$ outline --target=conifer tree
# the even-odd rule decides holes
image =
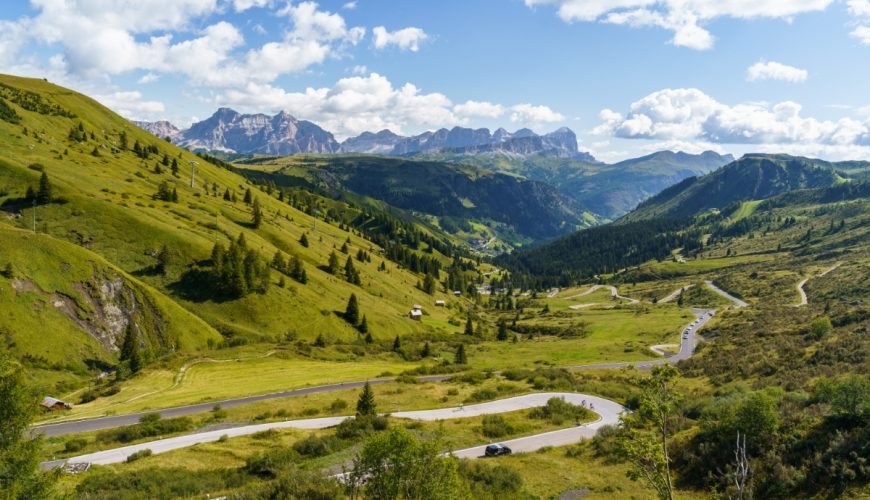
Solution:
[[[401,344],[400,337],[397,335],[394,339],[394,341],[392,345],[392,349],[394,352],[398,352],[401,348]]]
[[[171,165],[171,172],[173,176],[178,176],[179,169],[179,165],[178,164],[177,159],[173,158]]]
[[[459,344],[459,345],[455,353],[454,359],[454,363],[458,365],[467,365],[467,358],[465,350],[464,344]]]
[[[424,344],[423,348],[421,352],[421,356],[422,358],[426,358],[430,356],[431,354],[431,350],[429,342],[428,341]]]
[[[327,269],[329,273],[334,275],[338,274],[339,268],[339,264],[338,257],[334,251],[330,254]]]
[[[243,199],[244,203],[249,204],[253,201],[252,193],[250,189],[251,188],[247,188]]]
[[[373,417],[377,415],[376,403],[375,402],[374,395],[369,382],[366,382],[359,396],[356,408],[356,417]]]
[[[370,332],[366,334],[365,338],[365,342],[369,344],[373,343],[374,340]]]
[[[508,334],[506,321],[503,319],[499,319],[498,325],[497,340],[503,341],[508,339]]]
[[[119,355],[121,360],[130,360],[137,349],[137,340],[135,330],[132,321],[129,321],[125,331],[125,335]]]
[[[464,334],[467,335],[474,335],[474,328],[472,320],[470,314],[465,325]]]
[[[253,202],[252,211],[252,223],[254,228],[258,228],[261,226],[263,219],[263,214],[260,205],[259,198],[255,198]]]
[[[301,236],[299,241],[300,245],[301,245],[306,248],[309,247],[309,242],[307,237],[305,233],[304,232]]]
[[[367,334],[368,330],[367,319],[365,315],[363,315],[362,319],[358,327],[358,331],[362,334]]]
[[[156,256],[156,264],[155,268],[158,273],[165,275],[168,267],[171,261],[171,253],[166,245],[164,244],[159,251]]]
[[[356,295],[352,293],[349,298],[345,313],[345,320],[352,325],[356,326],[359,322],[359,307]]]
[[[37,203],[42,204],[46,204],[51,202],[53,197],[53,190],[50,182],[46,172],[44,170],[40,177],[38,188],[36,195]]]

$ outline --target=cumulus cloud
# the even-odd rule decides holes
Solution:
[[[242,12],[251,8],[258,7],[265,7],[271,4],[271,0],[232,0],[233,6],[236,12]]]
[[[802,107],[798,103],[787,101],[771,105],[760,103],[745,103],[731,106],[721,103],[695,88],[661,89],[633,103],[625,115],[605,108],[600,115],[602,123],[593,130],[597,134],[629,139],[674,140],[720,144],[787,145],[806,145],[846,147],[870,145],[870,124],[846,117],[835,121],[801,116]]]
[[[110,108],[116,112],[130,119],[151,119],[165,112],[165,107],[162,102],[151,100],[145,100],[140,92],[136,91],[120,91],[109,94],[93,96],[97,101]]]
[[[560,122],[566,120],[565,116],[553,110],[546,106],[540,105],[534,105],[526,103],[512,106],[510,120],[515,123],[531,126],[552,122]]]
[[[159,80],[160,76],[152,72],[148,72],[137,80],[137,83],[142,84],[146,84],[155,82]]]
[[[425,128],[447,127],[468,124],[470,119],[475,117],[494,118],[502,115],[507,108],[499,104],[477,101],[466,101],[455,105],[447,95],[436,92],[424,92],[412,83],[396,86],[386,77],[372,72],[367,76],[354,76],[340,79],[332,87],[308,88],[300,92],[290,92],[268,84],[250,83],[245,88],[229,89],[218,96],[214,104],[229,106],[243,111],[274,112],[285,110],[297,117],[314,121],[341,138],[359,134],[364,131],[389,129],[397,133],[408,133]],[[533,120],[524,120],[522,123],[531,125],[543,122],[540,115],[549,118],[562,116],[545,107],[523,104],[511,108],[516,113],[516,109],[535,115]]]
[[[38,15],[0,27],[0,62],[5,68],[4,58],[16,52],[25,37],[14,35],[25,28],[38,41],[62,46],[66,70],[85,79],[97,80],[136,70],[144,70],[153,74],[172,73],[187,76],[193,84],[221,87],[246,85],[249,81],[270,82],[284,74],[302,71],[340,53],[344,47],[358,44],[366,34],[363,27],[348,27],[340,15],[321,10],[315,2],[289,3],[276,14],[289,18],[291,27],[279,39],[244,50],[245,40],[241,32],[230,22],[222,21],[194,30],[195,20],[221,11],[217,0],[155,0],[147,2],[135,2],[128,0],[32,0]],[[231,0],[236,11],[271,5],[272,0]]]
[[[421,43],[428,39],[428,35],[420,28],[410,27],[391,32],[387,31],[384,26],[378,26],[373,29],[374,45],[376,49],[384,49],[392,45],[396,46],[402,50],[409,50],[413,52],[417,52]]]
[[[702,50],[712,48],[714,37],[702,26],[705,22],[721,17],[727,17],[743,19],[762,18],[779,18],[788,19],[797,14],[825,10],[834,0],[757,0],[750,2],[743,0],[525,0],[525,4],[530,7],[544,5],[556,7],[558,15],[565,22],[601,22],[638,27],[654,26],[673,32],[673,45]],[[867,0],[850,0],[859,4]]]
[[[751,82],[762,80],[779,80],[789,82],[802,82],[806,80],[808,76],[807,70],[772,61],[760,61],[747,68],[746,79]]]
[[[455,105],[453,110],[456,115],[462,117],[475,117],[498,118],[504,113],[504,106],[487,102],[469,100],[464,103]]]

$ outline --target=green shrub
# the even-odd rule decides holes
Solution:
[[[80,438],[73,438],[67,441],[66,440],[64,447],[64,451],[69,453],[72,452],[77,452],[83,449],[87,444],[87,440]]]
[[[126,458],[126,462],[129,463],[152,455],[152,451],[149,449],[142,449],[130,455]]]
[[[499,438],[510,434],[514,432],[513,428],[501,415],[487,415],[483,417],[482,428],[482,434],[489,438]]]

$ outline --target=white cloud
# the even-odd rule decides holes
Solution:
[[[137,91],[121,91],[110,94],[104,95],[95,95],[94,99],[118,113],[130,119],[152,119],[165,112],[165,107],[162,102],[150,100],[144,100],[142,94]]]
[[[358,2],[355,0],[351,0],[353,1],[346,2],[342,7],[343,9],[348,10],[354,10],[357,6]]]
[[[849,0],[846,2],[850,14],[854,16],[863,17],[870,17],[870,0]]]
[[[26,33],[28,29],[29,21],[25,19],[20,21],[12,21],[0,20],[0,64],[4,67],[13,64],[16,60],[19,53],[27,39]]]
[[[674,33],[671,44],[701,50],[710,49],[713,44],[713,37],[701,24],[719,17],[727,17],[743,19],[762,18],[776,18],[789,19],[797,14],[825,10],[834,0],[622,0],[524,0],[526,5],[530,7],[545,5],[555,6],[559,17],[566,22],[604,22],[635,27],[656,26]],[[868,0],[851,0],[857,4]]]
[[[762,80],[778,80],[790,82],[802,82],[806,80],[808,76],[807,70],[772,61],[759,61],[748,68],[746,76],[747,80],[751,82]]]
[[[446,95],[437,92],[427,93],[410,83],[395,87],[386,77],[375,73],[365,76],[354,76],[341,79],[332,87],[308,88],[300,92],[289,92],[268,84],[249,83],[245,88],[227,90],[217,97],[214,104],[229,106],[242,111],[268,112],[287,111],[296,117],[313,121],[334,133],[340,138],[356,135],[364,131],[389,129],[397,133],[418,132],[426,128],[450,127],[456,125],[467,125],[470,118],[479,117],[490,118],[500,116],[507,108],[502,105],[488,102],[470,101],[455,105]],[[512,107],[530,115],[537,120],[523,119],[525,123],[540,123],[547,120],[542,119],[562,116],[544,107],[525,104]]]
[[[870,26],[863,25],[856,27],[852,32],[851,30],[850,35],[856,38],[864,45],[870,45]]]
[[[683,88],[657,91],[633,103],[625,115],[606,109],[601,112],[602,123],[594,129],[594,133],[629,139],[675,140],[719,144],[791,145],[801,144],[842,147],[870,145],[870,124],[850,118],[842,118],[838,120],[821,120],[801,115],[802,107],[795,102],[786,101],[772,105],[760,103],[746,103],[730,106],[719,102],[697,89]]]
[[[363,65],[356,65],[351,68],[350,68],[349,72],[355,75],[364,75],[369,73],[369,70],[367,66]]]
[[[271,4],[271,0],[232,0],[233,6],[236,12],[242,12],[251,8],[258,7],[265,7]]]
[[[393,44],[403,50],[409,50],[413,52],[418,52],[420,43],[428,39],[428,35],[420,28],[410,27],[391,32],[387,31],[384,26],[378,26],[373,29],[374,41],[374,45],[376,49],[383,49]]]
[[[537,125],[550,122],[560,122],[566,120],[565,116],[553,110],[546,106],[540,105],[536,106],[531,104],[526,103],[512,106],[510,120],[515,123],[523,124],[529,126]]]
[[[155,82],[159,80],[160,76],[152,72],[148,72],[137,80],[137,83],[142,84],[146,84]]]
[[[475,117],[498,118],[504,113],[504,106],[487,102],[469,100],[464,103],[455,105],[453,110],[456,115],[462,117]]]

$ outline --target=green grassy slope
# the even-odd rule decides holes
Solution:
[[[702,177],[692,177],[669,188],[642,203],[632,212],[621,219],[623,223],[661,217],[693,216],[713,209],[721,209],[731,204],[746,201],[763,199],[794,190],[833,186],[843,180],[835,170],[836,164],[823,161],[784,155],[748,155],[714,172]]]
[[[423,304],[433,317],[446,321],[452,310],[430,307],[436,298],[425,294],[414,287],[422,277],[387,261],[385,272],[377,269],[384,259],[370,241],[321,220],[314,231],[314,218],[259,190],[241,176],[158,139],[85,96],[40,80],[0,76],[5,103],[19,116],[18,124],[0,119],[0,208],[0,224],[18,228],[29,227],[33,212],[25,191],[37,185],[41,169],[47,172],[53,186],[55,202],[37,207],[39,233],[83,247],[162,294],[207,323],[202,338],[213,335],[213,328],[229,336],[257,339],[280,337],[293,330],[300,338],[312,339],[321,334],[328,337],[354,339],[358,333],[335,312],[343,311],[351,293],[355,293],[375,339],[426,331],[426,327],[404,317],[412,303]],[[215,300],[197,279],[196,269],[209,266],[210,251],[216,242],[226,243],[243,233],[249,245],[268,261],[279,248],[286,257],[297,254],[305,264],[309,283],[302,285],[285,276],[286,287],[277,286],[281,274],[272,270],[272,285],[265,294],[254,293],[234,300]],[[319,269],[332,251],[350,239],[350,256],[362,249],[373,255],[372,262],[354,262],[362,277],[360,287]],[[251,227],[252,207],[242,202],[225,201],[221,195],[227,189],[235,191],[239,200],[249,187],[260,201],[265,219],[259,230]],[[156,251],[164,245],[169,249],[171,258],[165,275],[153,272]],[[173,203],[152,199],[162,181],[177,189],[179,202]],[[131,152],[134,142],[159,150],[146,160]],[[165,165],[160,173],[154,173],[164,154],[179,164],[178,178]],[[67,134],[81,123],[87,135],[84,142],[71,141]],[[196,185],[190,188],[191,162],[196,162]],[[38,276],[21,266],[22,277],[38,281]],[[305,232],[311,245],[307,249],[297,242]],[[60,266],[60,257],[48,255],[49,265]],[[122,132],[126,134],[128,150],[119,149]],[[30,331],[18,325],[10,325],[17,332]],[[339,253],[342,265],[347,256]],[[178,319],[186,324],[197,320]]]

